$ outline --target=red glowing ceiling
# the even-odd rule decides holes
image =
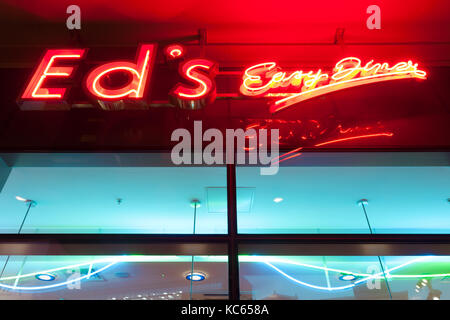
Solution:
[[[128,37],[156,35],[163,36],[171,36],[181,32],[188,32],[203,28],[208,29],[208,40],[214,42],[277,42],[310,41],[317,42],[332,41],[336,28],[345,28],[346,40],[351,41],[376,42],[381,41],[449,41],[450,31],[448,24],[450,5],[449,1],[389,0],[305,1],[286,0],[282,1],[244,1],[230,0],[226,1],[194,0],[187,1],[179,0],[136,0],[132,1],[114,0],[80,0],[76,1],[56,0],[3,0],[0,13],[2,24],[12,23],[16,26],[24,26],[37,22],[44,22],[60,23],[64,26],[66,6],[77,3],[82,9],[83,28],[87,28],[94,23],[119,23],[127,30],[133,30],[132,34],[128,33]],[[365,9],[374,3],[381,7],[382,21],[381,30],[367,30],[365,22],[368,16]],[[147,28],[130,28],[132,24],[141,26],[145,24]],[[116,35],[126,41],[126,34]]]

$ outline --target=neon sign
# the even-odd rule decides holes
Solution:
[[[360,59],[353,57],[349,57],[341,60],[337,63],[331,73],[324,72],[320,69],[315,72],[312,71],[306,72],[299,70],[287,72],[282,70],[275,62],[268,62],[255,65],[245,70],[242,83],[239,89],[242,95],[254,97],[271,97],[276,99],[270,107],[270,111],[274,113],[284,109],[292,105],[311,98],[331,92],[351,87],[383,81],[412,78],[422,79],[426,79],[426,72],[422,70],[418,69],[418,64],[414,63],[410,60],[406,62],[400,62],[392,66],[387,63],[375,63],[372,59],[363,66]]]
[[[165,54],[168,59],[174,59],[181,58],[183,55],[185,50],[184,49],[181,45],[175,44],[174,45],[170,45],[165,48]]]
[[[22,95],[22,99],[43,99],[47,100],[58,99],[63,99],[66,92],[66,88],[48,88],[44,87],[44,83],[47,78],[56,77],[62,77],[69,78],[73,73],[75,67],[61,66],[53,66],[61,60],[77,60],[81,59],[86,51],[85,49],[67,49],[69,50],[62,49],[58,50],[47,50],[35,72],[28,84]]]
[[[212,61],[205,59],[193,59],[181,64],[179,73],[187,80],[196,84],[193,86],[187,86],[184,84],[179,83],[172,91],[172,96],[176,98],[177,103],[180,107],[189,109],[190,105],[194,104],[193,108],[199,108],[211,102],[215,99],[216,88],[213,80],[218,71],[217,64]],[[199,71],[207,71],[208,74],[203,73]]]
[[[121,98],[142,99],[144,96],[144,92],[149,74],[153,68],[153,64],[155,59],[156,45],[152,44],[145,44],[147,45],[142,45],[138,51],[137,62],[135,63],[125,61],[106,63],[96,68],[90,72],[86,80],[86,89],[94,96],[106,100],[123,99]],[[102,84],[102,80],[112,73],[119,71],[128,73],[131,77],[131,81],[123,87],[111,89]]]
[[[275,113],[303,101],[328,93],[352,87],[384,81],[413,78],[418,79],[426,79],[427,73],[410,60],[396,63],[392,65],[371,60],[364,64],[357,57],[348,57],[339,61],[329,73],[321,70],[305,72],[301,70],[284,71],[276,62],[267,62],[254,65],[245,70],[239,90],[242,96],[272,99],[270,112]],[[119,61],[109,62],[96,67],[88,72],[84,82],[84,87],[89,96],[100,101],[138,101],[146,99],[149,84],[156,60],[157,44],[143,44],[138,49],[135,61]],[[178,64],[178,72],[182,80],[170,90],[169,95],[172,104],[185,109],[199,109],[214,101],[216,97],[215,76],[220,73],[217,63],[204,58],[185,59],[185,47],[173,43],[163,50],[167,62]],[[58,102],[66,99],[66,94],[76,68],[75,64],[85,57],[87,49],[52,49],[47,50],[21,96],[22,101],[33,100]],[[117,84],[117,74],[126,80]],[[237,94],[222,93],[222,97],[235,96]]]
[[[127,61],[116,61],[103,64],[89,71],[83,86],[89,95],[101,101],[143,100],[146,96],[148,83],[153,71],[156,58],[157,44],[144,44],[139,47],[135,62]],[[52,49],[46,51],[39,65],[32,76],[20,98],[24,101],[32,100],[57,101],[64,101],[68,87],[53,87],[47,83],[54,78],[71,78],[75,70],[75,66],[66,66],[67,63],[82,59],[88,49]],[[206,104],[214,101],[216,88],[214,79],[218,71],[218,65],[209,59],[190,59],[180,63],[179,73],[185,83],[178,83],[171,92],[174,104],[182,108],[198,109]],[[184,48],[179,45],[171,45],[166,48],[165,53],[168,59],[177,61],[184,57]],[[117,85],[112,78],[118,74],[129,81]]]

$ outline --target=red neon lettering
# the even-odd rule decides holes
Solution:
[[[118,61],[105,64],[98,67],[91,71],[86,80],[86,87],[89,92],[96,97],[108,100],[113,100],[125,98],[139,99],[143,98],[147,80],[151,75],[155,58],[156,50],[156,44],[145,44],[140,47],[137,54],[136,63],[125,61]],[[111,72],[122,71],[129,73],[131,76],[131,81],[123,87],[114,89],[106,88],[102,85],[102,79],[111,73]]]
[[[215,94],[215,85],[214,78],[217,72],[217,65],[212,61],[204,59],[193,59],[182,64],[180,68],[180,74],[187,80],[188,80],[195,85],[190,87],[183,84],[178,84],[172,92],[177,98],[184,100],[198,100]],[[204,73],[204,71],[208,71],[208,73]]]
[[[47,50],[44,56],[28,84],[21,97],[23,99],[63,99],[66,92],[66,88],[47,88],[43,87],[45,80],[50,77],[69,77],[73,74],[74,67],[66,66],[54,66],[56,60],[67,59],[81,59],[86,51],[85,49],[53,49],[51,50]]]
[[[300,70],[296,71],[284,72],[279,68],[275,62],[270,62],[258,64],[251,67],[245,71],[240,89],[241,94],[248,96],[261,97],[279,97],[279,100],[275,101],[269,110],[274,113],[299,102],[321,95],[346,88],[377,82],[391,80],[411,78],[426,79],[426,72],[418,69],[418,64],[411,61],[404,62],[400,62],[391,67],[386,63],[375,63],[371,60],[363,66],[360,59],[353,57],[349,57],[341,60],[337,63],[332,73],[324,73],[320,70],[315,72],[311,71],[306,73]],[[278,92],[269,92],[281,87],[282,88],[296,88],[295,92],[287,92],[278,90]]]

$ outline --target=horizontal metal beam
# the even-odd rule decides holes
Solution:
[[[341,45],[333,42],[209,42],[207,46],[337,46]],[[450,41],[409,41],[407,42],[344,42],[345,45],[352,46],[421,46],[450,45]]]
[[[420,58],[421,64],[428,66],[450,66],[450,61],[447,53],[450,46],[450,41],[406,41],[402,42],[346,42],[339,44],[331,42],[209,42],[204,45],[208,58],[220,62],[221,66],[241,68],[261,57],[261,53],[263,49],[263,56],[275,58],[280,64],[293,66],[301,60],[302,66],[313,66],[334,65],[336,57],[342,56],[343,52],[349,53],[356,52],[362,56],[375,56],[381,59],[399,59],[407,51],[409,56]],[[7,45],[1,45],[0,62],[0,68],[33,68],[47,46],[40,44],[38,40],[34,42],[39,44]],[[115,45],[109,45],[105,42],[99,43],[96,36],[96,43],[82,42],[85,47],[100,51],[109,52],[117,50],[135,50],[137,41],[132,41]],[[199,54],[201,48],[197,41],[199,35],[184,38],[183,45],[187,46],[190,53]],[[169,43],[169,39],[154,39],[147,42],[159,42],[162,47]],[[50,36],[45,33],[46,39]],[[139,42],[144,41],[139,38]]]
[[[11,167],[120,167],[175,166],[172,161],[170,151],[164,150],[157,150],[142,152],[119,151],[111,152],[22,152],[4,152],[0,151],[0,161]],[[397,151],[375,150],[369,151],[361,149],[357,150],[345,150],[332,151],[325,149],[318,151],[309,151],[305,148],[302,152],[302,156],[281,164],[283,166],[402,166],[450,166],[450,151],[444,151]]]
[[[450,235],[391,234],[380,234],[376,235],[364,234],[341,234],[287,235],[241,235],[239,239],[241,244],[239,248],[241,254],[274,255],[304,255],[337,256],[343,255],[348,256],[387,256],[418,255],[450,255]]]
[[[216,235],[212,236],[208,235],[167,235],[111,234],[23,234],[19,235],[3,234],[0,237],[0,255],[122,255],[126,254],[141,255],[227,255],[227,238],[223,235]]]
[[[249,255],[247,254],[262,255],[280,255],[303,256],[405,256],[428,255],[450,255],[450,244],[416,244],[394,243],[371,243],[349,244],[313,244],[241,244],[239,247],[240,254]]]
[[[273,243],[282,243],[305,244],[317,243],[324,244],[336,243],[343,244],[374,243],[394,243],[417,244],[421,243],[425,244],[440,243],[450,243],[450,234],[371,234],[367,233],[361,234],[341,234],[335,233],[337,234],[239,234],[237,237],[241,243],[254,243],[263,244],[264,242]]]
[[[227,235],[164,235],[134,234],[23,234],[19,235],[9,234],[0,234],[0,255],[118,255],[131,254],[154,255],[227,255],[227,245],[230,239]],[[345,255],[364,256],[419,255],[430,254],[439,255],[450,255],[450,235],[431,235],[409,234],[400,235],[384,234],[373,235],[367,234],[276,234],[241,234],[234,237],[239,246],[239,254],[280,255],[323,255],[330,256]]]

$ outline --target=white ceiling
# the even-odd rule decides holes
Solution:
[[[253,209],[250,215],[241,215],[239,221],[240,232],[259,233],[370,233],[362,208],[357,205],[357,201],[364,198],[369,200],[367,212],[372,229],[376,233],[448,233],[450,229],[450,204],[447,200],[450,194],[450,167],[282,167],[277,175],[269,176],[260,176],[257,168],[246,167],[237,169],[237,185],[256,186]],[[284,198],[282,202],[276,203],[272,200],[276,197]]]
[[[32,208],[24,225],[23,232],[40,233],[51,232],[134,233],[193,233],[193,209],[189,202],[196,197],[205,203],[207,187],[226,187],[226,168],[109,168],[13,168],[0,196],[1,220],[2,232],[17,232],[28,206],[15,199],[16,195],[37,201],[37,206]],[[196,229],[198,233],[226,233],[226,214],[208,214],[206,204],[198,208]],[[117,204],[117,197],[122,199],[121,205]],[[223,195],[226,199],[226,189]]]
[[[188,234],[193,232],[193,209],[190,205],[191,199],[198,198],[203,204],[197,211],[196,233],[225,233],[227,229],[226,222],[226,169],[217,167],[175,167],[169,168],[155,167],[51,168],[14,167],[0,195],[0,217],[1,233],[17,233],[28,206],[14,198],[18,196],[35,200],[38,206],[32,208],[21,232],[28,233],[183,233]],[[258,168],[247,167],[237,169],[239,231],[245,233],[370,233],[362,208],[356,204],[359,199],[365,198],[369,200],[367,212],[374,233],[448,233],[450,229],[450,204],[447,200],[450,194],[450,169],[446,167],[282,167],[275,176],[261,176]],[[276,196],[284,199],[280,204],[273,201]],[[117,204],[117,198],[123,199],[121,204]]]

